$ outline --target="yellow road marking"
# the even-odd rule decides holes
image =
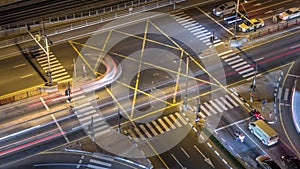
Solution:
[[[94,70],[96,70],[96,69],[99,65],[102,60],[103,60],[104,56],[105,55],[100,54],[96,63],[94,67]],[[110,30],[107,36],[104,44],[102,48],[102,51],[104,51],[104,49],[105,49],[109,39],[111,35],[112,30]]]
[[[139,83],[140,73],[140,72],[142,65],[142,61],[144,53],[145,46],[146,44],[146,40],[148,29],[149,22],[147,19],[144,33],[144,36],[142,46],[140,57],[140,61],[139,62],[137,76],[135,86],[133,98],[132,102],[131,117],[130,115],[131,119],[133,116],[135,103],[136,101],[136,96]]]
[[[178,88],[179,87],[178,84],[181,72],[181,67],[183,55],[183,51],[181,51],[180,59],[178,68],[177,75],[176,83],[175,87],[173,101],[173,105],[176,101],[176,96]]]

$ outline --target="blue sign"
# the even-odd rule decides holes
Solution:
[[[267,100],[263,100],[262,103],[263,105],[267,103]]]

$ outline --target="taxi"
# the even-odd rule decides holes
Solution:
[[[239,29],[243,32],[246,32],[257,29],[258,28],[260,28],[264,26],[264,22],[263,20],[258,18],[253,18],[255,19],[251,19],[246,22],[239,25]]]

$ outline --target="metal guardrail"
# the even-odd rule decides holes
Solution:
[[[135,14],[152,10],[171,5],[176,5],[174,4],[179,3],[184,1],[186,0],[161,0],[159,1],[151,2],[149,3],[137,6],[131,6],[125,9],[117,11],[118,12],[108,13],[100,16],[70,24],[65,25],[56,27],[53,29],[47,29],[47,34],[48,36],[52,36],[63,33],[95,25],[114,20],[118,18],[120,18]],[[25,35],[10,39],[9,39],[2,41],[0,41],[0,49],[3,48],[15,45],[16,42],[21,43],[31,41],[31,39],[29,35]],[[21,33],[25,33],[27,29],[28,28],[22,27],[17,30]],[[47,25],[55,24],[51,22],[52,23],[44,23],[47,28]]]
[[[61,22],[70,21],[78,19],[85,18],[93,16],[96,16],[124,9],[145,3],[147,3],[156,0],[132,0],[134,1],[127,2],[120,4],[110,6],[94,10],[82,12],[75,13],[73,14],[69,14],[61,16],[55,17],[50,17],[46,19],[43,20],[43,22],[47,24],[50,23],[57,23]],[[19,23],[14,23],[3,25],[1,25],[0,29],[4,31],[17,30],[20,28],[24,28],[28,26],[26,25],[32,25],[32,26],[36,25],[40,25],[40,20],[33,20],[35,21],[26,22],[26,21],[22,23],[18,22]]]

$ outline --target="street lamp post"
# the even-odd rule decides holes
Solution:
[[[256,81],[257,67],[257,62],[255,62],[255,72],[254,77],[252,83],[250,87],[251,88],[250,95],[250,102],[253,102],[253,98],[256,86]]]
[[[189,62],[189,57],[187,57],[186,66],[186,72],[185,70],[186,75],[186,79],[185,92],[184,102],[183,107],[184,105],[184,111],[188,110],[187,109],[187,104],[188,90],[188,76]]]
[[[28,32],[28,33],[32,38],[45,53],[47,56],[48,68],[48,72],[47,70],[46,74],[49,78],[49,82],[46,84],[50,86],[52,85],[52,75],[50,61],[50,53],[49,44],[52,45],[53,43],[48,38],[45,34],[43,28],[43,31],[40,30],[40,35],[36,37],[34,36],[33,35],[30,31],[30,27],[28,26],[26,31]],[[42,44],[39,42],[42,35],[42,37],[43,37],[45,45],[46,45],[46,48],[44,48]]]

